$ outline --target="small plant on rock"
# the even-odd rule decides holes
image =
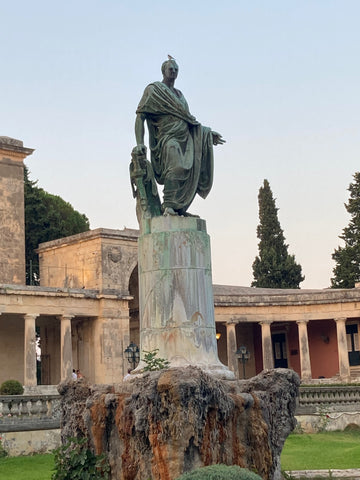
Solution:
[[[260,476],[244,468],[237,466],[229,466],[220,464],[218,465],[211,465],[206,467],[202,467],[194,470],[191,472],[185,473],[176,479],[178,480],[217,480],[221,479],[228,480],[261,480]]]
[[[155,371],[165,369],[169,367],[170,363],[168,360],[161,358],[157,358],[157,356],[159,349],[155,349],[151,351],[143,351],[144,355],[143,361],[147,364],[146,365],[143,370],[146,371]]]
[[[0,394],[3,395],[22,395],[24,391],[24,389],[22,385],[19,381],[15,380],[8,380],[4,382],[3,382],[0,387]]]
[[[67,443],[54,451],[55,455],[55,473],[52,474],[52,480],[101,480],[110,478],[108,473],[110,469],[106,456],[104,454],[100,455],[95,455],[87,446],[87,438],[69,438]]]

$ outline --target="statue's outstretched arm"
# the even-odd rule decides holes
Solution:
[[[221,134],[217,132],[213,131],[212,130],[213,143],[214,145],[223,144],[227,142],[223,139]]]

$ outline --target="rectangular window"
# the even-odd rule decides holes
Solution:
[[[355,351],[359,351],[360,350],[359,343],[359,335],[358,333],[354,333],[354,349]]]
[[[347,348],[348,352],[352,352],[352,347],[351,334],[347,334],[346,336],[347,344]]]

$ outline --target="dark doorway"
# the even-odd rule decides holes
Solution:
[[[273,334],[272,337],[273,350],[274,362],[274,368],[288,368],[287,354],[286,345],[286,337],[284,333],[280,333],[278,334]]]
[[[358,331],[358,324],[351,324],[346,326],[347,342],[349,361],[350,366],[360,365],[360,353]]]
[[[40,384],[43,385],[49,385],[51,384],[50,373],[50,355],[48,354],[42,354],[41,356],[40,367],[41,371],[40,376],[41,379]]]

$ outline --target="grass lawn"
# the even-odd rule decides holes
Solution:
[[[50,480],[54,466],[54,456],[50,454],[40,455],[16,457],[8,457],[0,459],[0,480]]]
[[[289,436],[285,443],[281,458],[282,469],[287,471],[296,470],[303,470],[360,468],[360,431],[350,431],[348,432],[328,432],[313,434],[293,434]],[[46,455],[36,455],[32,456],[4,458],[0,459],[0,480],[50,480],[54,466],[54,456],[50,454]]]
[[[309,469],[313,470],[322,469],[337,469],[360,468],[360,431],[336,432],[326,432],[314,434],[291,434],[287,439],[281,457],[281,465],[283,470],[304,470]]]

